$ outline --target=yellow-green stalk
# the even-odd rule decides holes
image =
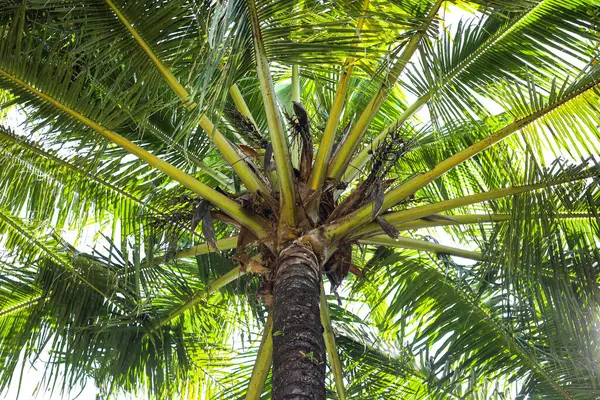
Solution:
[[[77,120],[100,134],[113,143],[139,158],[143,161],[166,174],[206,200],[249,229],[259,237],[266,238],[271,234],[270,224],[259,216],[243,209],[241,205],[182,171],[158,157],[136,145],[127,139],[91,120],[80,113],[68,107],[57,100],[38,90],[24,81],[0,69],[0,75],[55,107],[62,112]]]
[[[583,175],[577,177],[554,181],[522,186],[510,187],[462,197],[408,209],[383,215],[381,217],[394,226],[425,217],[431,216],[440,212],[451,210],[460,207],[532,191],[573,182],[579,180],[586,179],[589,175]],[[374,222],[366,225],[356,232],[355,235],[363,237],[375,232],[378,232],[380,228],[379,224]],[[343,229],[341,224],[337,226],[333,225],[334,229],[326,231],[327,238],[332,240],[336,239]]]
[[[270,370],[272,362],[273,343],[272,334],[273,323],[271,314],[268,315],[257,356],[254,365],[248,389],[245,396],[245,400],[259,400],[263,391],[264,385]]]
[[[370,145],[362,149],[357,156],[353,158],[349,164],[350,168],[347,168],[341,180],[344,182],[351,182],[362,170],[379,144],[383,142],[387,136],[389,134],[398,128],[420,108],[429,100],[430,96],[429,94],[423,96],[405,110],[402,115],[389,125],[374,139]]]
[[[328,177],[338,180],[340,179],[347,167],[351,157],[375,116],[384,102],[389,92],[394,86],[398,78],[416,51],[421,40],[425,35],[428,28],[444,0],[436,0],[436,2],[426,17],[426,20],[420,28],[418,33],[414,35],[405,47],[402,53],[392,68],[391,68],[378,91],[368,104],[350,131],[347,138],[341,145],[335,156],[331,161],[327,173]]]
[[[510,26],[500,34],[492,37],[480,46],[481,50],[473,53],[448,75],[443,80],[440,85],[435,86],[426,94],[422,96],[403,113],[390,127],[399,126],[411,116],[443,87],[450,82],[462,72],[477,59],[511,33],[521,28],[529,20],[532,15],[536,15],[543,6],[548,4],[542,1],[530,10],[524,15],[520,17],[518,21]],[[353,168],[347,169],[344,174],[342,181],[349,182],[353,180],[364,166],[370,157],[369,152],[370,148],[365,148],[348,164],[353,166]],[[391,131],[388,127],[378,135],[374,141],[374,147],[383,140]]]
[[[291,160],[286,136],[278,106],[262,36],[258,14],[254,0],[248,0],[248,4],[253,32],[253,40],[255,53],[256,67],[266,114],[276,167],[280,196],[280,226],[285,233],[294,228],[296,223],[296,201]]]
[[[343,371],[341,361],[338,354],[335,342],[335,335],[331,321],[327,299],[322,281],[321,280],[320,301],[320,310],[321,320],[323,327],[323,334],[326,347],[334,378],[338,399],[342,400],[346,400],[346,393],[343,380]]]
[[[378,245],[410,249],[447,254],[480,261],[484,260],[483,253],[466,250],[453,247],[411,238],[401,237],[394,239],[387,236],[374,236],[369,238],[359,240],[359,244]]]
[[[418,175],[385,194],[382,209],[386,210],[402,201],[426,185],[458,165],[530,124],[554,110],[562,106],[596,87],[599,83],[595,82],[566,97],[506,126],[478,142],[442,161],[429,171]],[[373,203],[369,203],[330,226],[327,230],[329,236],[339,236],[368,222],[372,219],[372,213]]]
[[[319,190],[322,186],[325,180],[335,138],[340,121],[345,102],[354,64],[354,58],[348,57],[345,62],[342,69],[333,102],[323,134],[311,174],[309,182],[310,188],[315,191]],[[364,24],[364,15],[358,19],[357,26],[357,32],[360,33]],[[365,0],[363,6],[363,13],[367,11],[369,6],[370,0]]]
[[[214,124],[210,121],[206,115],[202,115],[200,119],[200,125],[207,135],[212,138],[216,146],[250,192],[264,196],[263,197],[270,198],[270,191],[265,184],[242,158],[239,153],[227,139],[216,129]],[[132,35],[138,44],[144,51],[154,64],[165,80],[186,106],[191,110],[195,108],[196,104],[190,101],[191,96],[183,86],[155,54],[148,44],[136,30],[114,3],[112,0],[105,0],[109,6]]]

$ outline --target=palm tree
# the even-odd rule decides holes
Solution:
[[[64,394],[84,379],[93,379],[103,395],[144,390],[156,398],[392,399],[403,398],[596,398],[600,396],[599,192],[598,187],[600,2],[596,0],[390,0],[372,1],[4,0],[0,4],[0,91],[5,123],[0,128],[0,389],[19,384],[25,363],[45,358],[42,383],[47,390]]]

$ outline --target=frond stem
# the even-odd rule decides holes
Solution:
[[[238,152],[233,146],[208,118],[204,113],[200,119],[199,123],[206,134],[212,139],[216,146],[247,188],[254,194],[259,194],[266,197],[270,197],[270,191],[263,182],[243,159]],[[154,64],[165,80],[175,93],[179,96],[183,103],[188,109],[193,110],[197,105],[191,101],[191,97],[188,92],[178,80],[169,70],[156,55],[147,43],[118,8],[112,0],[105,0],[107,4],[117,16],[122,23],[129,31],[137,42]]]
[[[358,243],[370,245],[377,245],[425,251],[429,252],[442,253],[460,257],[479,261],[483,261],[484,257],[482,253],[478,252],[461,249],[450,246],[435,243],[406,237],[398,237],[396,240],[387,236],[374,236],[367,239],[360,239]]]
[[[367,130],[373,119],[384,102],[389,92],[394,86],[399,77],[417,49],[420,42],[437,13],[441,5],[446,0],[436,0],[434,5],[426,17],[425,21],[414,36],[410,40],[405,47],[402,53],[388,73],[380,88],[363,111],[361,115],[349,133],[347,138],[341,145],[335,156],[330,162],[327,175],[332,179],[339,180],[348,166],[350,159]]]
[[[439,91],[476,61],[479,58],[512,32],[519,29],[531,15],[535,15],[544,2],[542,1],[525,14],[519,17],[518,21],[506,25],[506,29],[483,43],[480,47],[445,76],[440,84],[432,87],[430,91],[419,98],[399,117],[387,127],[373,140],[372,145],[363,149],[350,163],[354,168],[347,169],[341,181],[348,182],[353,181],[371,157],[370,150],[374,148],[386,138],[388,134],[399,127],[435,95]]]
[[[521,186],[510,187],[457,198],[436,203],[412,208],[383,215],[381,217],[393,225],[397,225],[460,207],[524,193],[570,183],[577,181],[586,179],[594,175],[597,171],[590,171],[577,177],[573,177],[554,181]],[[371,223],[366,225],[357,232],[357,235],[364,236],[368,236],[372,233],[379,231],[380,227],[378,223]],[[328,239],[336,239],[341,232],[339,226],[325,233]]]
[[[258,351],[257,357],[254,364],[251,377],[245,397],[245,400],[259,400],[263,391],[264,386],[272,364],[273,340],[272,336],[273,332],[273,323],[272,314],[269,314],[265,325],[260,345]]]
[[[526,117],[517,120],[465,149],[442,161],[429,171],[418,175],[407,181],[385,194],[382,209],[389,209],[434,180],[460,164],[532,123],[596,87],[600,82],[592,82],[586,86],[539,110]],[[349,215],[342,221],[333,224],[326,230],[330,231],[347,232],[360,226],[372,219],[372,213],[373,203],[369,203]]]
[[[342,69],[336,91],[319,147],[309,181],[310,188],[315,191],[319,190],[322,186],[325,180],[336,134],[343,110],[352,72],[354,65],[354,59],[350,57],[346,59]],[[360,33],[364,24],[364,16],[361,15],[357,23],[357,32]],[[366,12],[369,6],[370,0],[365,0],[363,6],[363,13]]]
[[[487,223],[498,223],[510,221],[513,217],[509,214],[470,214],[468,215],[453,215],[431,220],[419,219],[411,221],[393,224],[398,231],[402,231],[422,229],[439,227]],[[549,217],[563,220],[574,219],[584,219],[595,218],[594,214],[586,213],[558,213]],[[380,227],[366,235],[356,235],[355,238],[365,238],[385,234]],[[538,215],[533,217],[537,219],[548,218],[548,215],[542,217]],[[369,226],[375,227],[375,224]]]
[[[335,343],[335,335],[332,324],[327,299],[322,280],[320,283],[321,288],[320,293],[320,309],[321,321],[324,329],[323,334],[326,347],[334,378],[338,399],[343,400],[347,398],[343,380],[343,373],[342,364]]]
[[[266,114],[276,167],[280,196],[280,226],[285,233],[296,226],[296,201],[291,160],[286,136],[278,106],[262,36],[255,0],[247,0],[253,31],[253,38],[257,71]]]
[[[230,95],[239,113],[250,120],[258,130],[258,126],[237,84],[233,84],[229,89]]]
[[[248,228],[260,238],[266,238],[270,236],[270,230],[269,223],[258,216],[243,209],[241,205],[170,164],[149,152],[136,145],[127,139],[91,120],[85,116],[61,103],[56,99],[36,89],[24,81],[0,69],[0,75],[55,107],[61,111],[97,132],[113,143],[129,152],[159,170],[219,208],[228,215]]]
[[[146,268],[151,267],[169,262],[172,260],[186,258],[210,253],[211,252],[227,250],[236,248],[238,240],[238,236],[228,237],[229,238],[220,239],[216,242],[218,250],[214,249],[207,243],[201,243],[197,245],[177,251],[173,257],[162,256],[154,258],[151,264],[144,264],[140,265],[140,268]]]

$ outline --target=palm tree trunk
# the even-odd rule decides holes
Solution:
[[[319,308],[320,284],[319,262],[313,250],[295,242],[281,252],[276,270],[273,294],[274,305],[273,310],[274,319],[273,336],[273,379],[272,400],[318,400],[325,399],[325,346]]]

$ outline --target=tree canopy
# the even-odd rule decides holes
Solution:
[[[42,389],[66,397],[74,385],[93,381],[104,398],[127,392],[157,398],[270,398],[273,381],[270,370],[272,349],[289,333],[273,327],[273,276],[285,242],[309,246],[324,277],[319,306],[328,360],[301,353],[308,361],[325,367],[326,398],[385,399],[596,398],[600,396],[600,219],[599,161],[600,133],[600,0],[366,0],[362,1],[216,0],[1,0],[0,11],[0,392],[20,383],[20,370],[43,359]]]

